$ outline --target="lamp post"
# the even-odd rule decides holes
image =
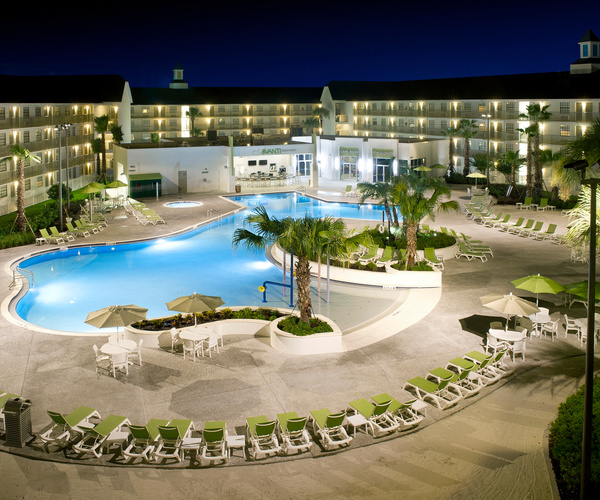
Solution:
[[[564,168],[572,168],[581,172],[582,184],[590,186],[590,244],[588,264],[588,297],[587,320],[587,338],[585,362],[584,391],[584,406],[581,473],[581,484],[580,499],[592,498],[591,479],[591,465],[593,422],[593,398],[594,364],[595,310],[593,306],[595,299],[595,284],[596,264],[597,202],[596,197],[598,181],[600,180],[595,178],[585,179],[585,169],[589,166],[586,160],[581,160],[564,165]]]
[[[489,188],[490,184],[490,180],[489,157],[490,135],[490,122],[491,114],[483,114],[482,117],[487,119],[487,143],[486,150],[487,154],[486,161],[486,170],[487,180],[488,190]]]
[[[59,160],[58,179],[59,187],[58,191],[59,197],[59,221],[60,231],[63,231],[64,227],[63,222],[62,182],[62,158],[61,147],[62,143],[61,139],[63,131],[67,130],[73,125],[68,123],[67,124],[55,125],[54,130],[58,132],[59,138]]]

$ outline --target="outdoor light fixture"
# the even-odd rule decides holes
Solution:
[[[589,185],[591,190],[590,209],[590,243],[588,265],[588,296],[587,319],[587,338],[585,363],[584,392],[584,408],[582,450],[581,493],[580,498],[584,499],[591,498],[591,471],[592,437],[593,427],[592,423],[593,411],[594,353],[595,323],[595,309],[590,303],[591,299],[595,301],[596,247],[596,240],[597,226],[596,222],[597,212],[597,204],[596,195],[598,179],[594,178],[585,179],[585,170],[588,166],[588,162],[583,159],[564,165],[564,168],[577,170],[581,172],[582,184]],[[597,162],[593,167],[598,166]]]

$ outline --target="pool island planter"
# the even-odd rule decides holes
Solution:
[[[403,271],[397,270],[386,264],[385,266],[386,272],[376,272],[364,270],[351,269],[335,266],[329,266],[329,277],[331,281],[360,285],[379,286],[387,288],[434,288],[441,287],[442,283],[442,272],[438,270],[428,271]],[[272,259],[282,266],[284,258],[282,249],[277,245],[272,245],[268,251]],[[323,281],[327,279],[327,262],[321,262],[321,278]],[[318,276],[319,264],[311,261],[310,263],[311,273],[314,276]],[[289,271],[290,257],[288,253],[285,260],[286,264],[286,271]],[[443,254],[437,250],[438,255]]]
[[[338,326],[330,319],[320,315],[314,316],[329,324],[333,330],[332,332],[315,333],[311,335],[301,336],[295,335],[280,329],[278,324],[287,317],[278,318],[269,323],[271,347],[278,351],[294,355],[310,355],[343,352],[347,350],[344,346],[342,340],[342,332]]]

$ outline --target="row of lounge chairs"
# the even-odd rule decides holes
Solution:
[[[511,222],[511,215],[500,212],[498,214],[485,218],[482,222],[483,226],[493,228],[497,228],[502,231],[524,237],[532,237],[538,240],[549,240],[555,243],[561,243],[563,236],[556,234],[557,224],[552,223],[548,223],[547,228],[543,231],[544,222],[533,219],[525,219],[525,217],[518,217],[516,221]]]
[[[74,221],[75,227],[72,222],[66,222],[67,231],[61,232],[53,225],[49,229],[43,228],[40,229],[40,237],[36,238],[36,243],[41,244],[49,243],[60,244],[65,244],[71,241],[74,241],[75,237],[88,237],[104,229],[108,225],[106,220],[102,215],[102,218],[96,218],[92,221],[84,215],[79,219]]]
[[[553,205],[549,205],[548,202],[549,202],[548,198],[541,198],[539,204],[533,203],[532,197],[526,197],[523,202],[517,202],[516,204],[517,208],[525,210],[530,209],[528,208],[534,209],[534,207],[537,211],[554,210],[557,208]]]
[[[162,217],[152,209],[148,208],[144,203],[131,201],[130,198],[125,205],[126,210],[133,215],[140,224],[144,225],[150,224],[155,225],[158,223],[167,224]]]
[[[504,358],[509,349],[505,346],[493,355],[474,350],[461,357],[454,358],[448,362],[445,368],[437,367],[429,371],[425,377],[418,376],[407,381],[404,388],[408,392],[414,394],[418,399],[431,404],[442,410],[449,408],[457,404],[461,399],[473,396],[479,393],[482,388],[496,382],[510,372],[504,363]]]
[[[151,419],[144,425],[134,425],[125,417],[113,414],[103,419],[97,410],[83,406],[66,415],[52,411],[46,411],[53,424],[39,436],[47,452],[50,446],[58,446],[61,450],[69,447],[79,457],[90,455],[99,458],[117,444],[124,459],[132,464],[138,457],[147,463],[158,463],[172,458],[181,464],[185,457],[185,453],[193,450],[200,463],[220,461],[225,464],[230,457],[232,449],[241,448],[254,460],[275,455],[309,452],[315,444],[308,427],[312,427],[313,435],[318,438],[325,450],[348,446],[354,438],[349,435],[346,427],[351,424],[355,428],[362,425],[376,437],[417,426],[426,414],[415,409],[416,399],[402,403],[383,392],[369,400],[363,398],[350,402],[346,411],[332,412],[326,408],[309,412],[309,416],[300,417],[295,411],[277,414],[276,419],[270,419],[263,415],[247,418],[244,436],[229,436],[225,421],[206,422],[202,429],[196,429],[191,419]]]

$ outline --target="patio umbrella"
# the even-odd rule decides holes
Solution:
[[[136,305],[131,304],[122,306],[116,305],[112,306],[108,306],[102,309],[89,313],[85,322],[98,328],[108,328],[117,327],[117,333],[120,326],[127,326],[135,322],[145,319],[148,309],[140,307]]]
[[[502,295],[496,294],[492,294],[480,297],[480,299],[483,305],[496,311],[507,315],[507,322],[506,329],[507,329],[509,317],[517,315],[522,316],[527,316],[539,312],[538,307],[532,303],[511,293]]]
[[[87,185],[83,188],[79,190],[81,192],[89,195],[94,194],[101,191],[101,189],[93,185],[95,183],[92,183]],[[92,206],[91,199],[89,196],[88,198],[90,206],[90,215],[91,217],[93,211]]]
[[[125,187],[128,185],[119,180],[116,180],[106,185],[106,188],[110,188],[112,189],[114,188]]]
[[[587,301],[588,299],[588,280],[581,281],[565,285],[564,287],[564,291],[572,295],[575,295],[584,299]],[[596,282],[595,285],[595,300],[600,300],[600,283]]]
[[[193,294],[179,297],[178,298],[166,303],[168,309],[180,312],[190,313],[196,313],[214,309],[225,303],[219,296],[207,296],[194,292]],[[195,324],[197,324],[197,318],[194,314]]]
[[[539,293],[548,293],[555,294],[566,289],[559,283],[549,278],[537,274],[528,276],[511,281],[512,284],[517,288],[529,291],[536,294],[536,305],[538,305],[538,297]]]
[[[467,175],[466,177],[471,178],[475,178],[475,187],[477,187],[477,179],[481,178],[485,178],[487,179],[486,175],[483,174],[479,172],[475,172]]]

